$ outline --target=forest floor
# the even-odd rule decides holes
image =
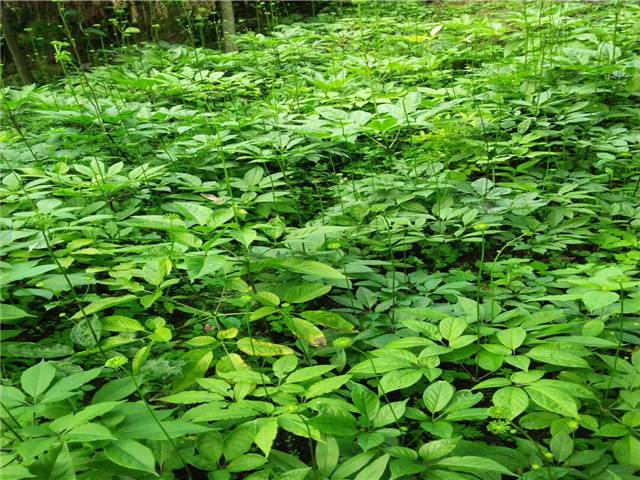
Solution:
[[[107,65],[79,70],[68,45],[57,45],[64,78],[48,85],[3,89],[0,142],[2,357],[0,464],[3,479],[199,478],[268,480],[523,479],[636,480],[640,460],[640,3],[580,3],[539,1],[459,4],[357,3],[338,16],[323,14],[307,22],[278,26],[271,35],[243,34],[238,37],[239,53],[226,53],[184,45],[150,44],[106,52]]]

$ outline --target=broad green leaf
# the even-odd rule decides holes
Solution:
[[[325,311],[305,311],[300,314],[301,317],[315,324],[318,324],[335,330],[347,332],[353,330],[354,326],[337,313]]]
[[[540,345],[532,348],[530,351],[526,353],[526,356],[534,360],[541,362],[559,366],[579,368],[589,368],[589,364],[582,358],[575,354],[560,348],[555,348],[549,345]]]
[[[33,474],[26,467],[14,463],[12,464],[4,465],[3,467],[2,476],[3,480],[18,480],[28,478],[33,478],[37,476]]]
[[[232,473],[244,472],[254,470],[262,466],[267,462],[267,458],[260,455],[256,454],[249,453],[236,458],[227,465],[226,470]]]
[[[144,331],[144,327],[136,320],[128,317],[120,316],[110,316],[101,319],[102,330],[106,331],[119,332],[117,333],[131,332]]]
[[[285,383],[297,383],[306,381],[320,376],[336,368],[334,365],[318,365],[310,367],[306,367],[293,371],[287,378]],[[288,357],[291,358],[296,358],[294,357]]]
[[[358,473],[354,480],[379,480],[384,474],[386,470],[390,457],[390,455],[386,454],[381,456],[372,462]]]
[[[116,440],[112,433],[103,425],[96,423],[86,423],[73,428],[64,434],[64,438],[69,442],[87,442],[109,440]]]
[[[96,368],[87,371],[81,372],[65,377],[57,382],[47,391],[42,400],[42,403],[59,401],[69,397],[69,396],[74,394],[77,389],[97,377],[100,373],[102,369],[100,368]]]
[[[171,231],[181,231],[186,229],[185,223],[181,220],[177,218],[172,218],[160,215],[148,215],[144,216],[132,216],[124,222],[122,222],[123,225],[132,227]]]
[[[121,404],[123,402],[111,401],[98,403],[84,407],[80,411],[56,418],[49,426],[51,430],[57,433],[74,428],[78,426],[86,423],[95,418],[103,415],[109,412]]]
[[[585,293],[581,298],[587,308],[591,312],[593,312],[615,303],[619,298],[619,294],[614,292],[606,291],[593,290]]]
[[[223,256],[213,255],[205,255],[199,254],[197,255],[187,255],[184,260],[184,264],[187,270],[187,273],[191,282],[206,276],[212,276],[225,268],[231,262]]]
[[[444,409],[453,397],[455,390],[452,385],[445,381],[439,381],[430,385],[423,393],[423,400],[426,407],[431,413],[436,413]]]
[[[570,456],[574,449],[574,442],[572,437],[568,433],[564,432],[556,432],[552,437],[550,443],[550,449],[553,456],[555,460],[559,462],[563,462]]]
[[[177,404],[193,404],[209,402],[221,400],[224,398],[220,395],[215,393],[203,391],[184,391],[160,398],[158,400],[168,403]]]
[[[522,345],[526,337],[526,331],[520,327],[516,327],[505,330],[499,331],[496,335],[500,343],[506,347],[512,350],[516,349]]]
[[[627,436],[616,441],[613,446],[613,452],[616,459],[620,464],[632,467],[634,469],[640,469],[640,440],[631,435],[627,435]]]
[[[494,405],[506,409],[508,413],[507,418],[511,421],[526,410],[529,404],[529,398],[523,389],[516,387],[504,387],[495,392],[492,399]]]
[[[295,354],[295,351],[286,346],[264,341],[254,340],[246,336],[235,343],[240,350],[248,355],[268,357]]]
[[[358,383],[354,383],[351,397],[354,405],[360,412],[363,415],[371,421],[374,419],[377,414],[380,407],[380,400],[378,396],[363,385]]]
[[[121,378],[109,382],[103,385],[94,395],[91,402],[95,404],[102,402],[108,402],[120,400],[126,398],[136,390],[135,384],[129,376]],[[136,382],[141,383],[142,377],[141,375],[136,376]]]
[[[213,360],[213,352],[206,349],[197,349],[186,353],[182,358],[185,363],[182,369],[182,376],[175,379],[173,386],[174,392],[178,392],[187,388],[194,384],[197,379],[204,377],[207,371],[210,367]]]
[[[463,319],[458,317],[447,317],[440,322],[439,327],[440,335],[451,343],[452,342],[463,334],[469,324]]]
[[[341,376],[330,377],[326,379],[321,380],[313,384],[308,387],[305,396],[308,400],[309,399],[326,394],[338,389],[350,380],[350,375],[339,375]]]
[[[287,302],[296,304],[297,303],[305,303],[326,294],[331,290],[331,286],[315,283],[305,283],[295,286],[289,286],[284,292],[284,298]]]
[[[40,478],[51,480],[75,480],[76,475],[73,458],[71,455],[67,444],[63,442],[48,450],[46,454],[35,464],[31,466],[31,470]],[[2,478],[4,479],[4,466]]]
[[[337,468],[331,477],[332,480],[341,480],[349,478],[354,474],[359,471],[370,462],[374,455],[374,452],[367,452],[358,454],[347,459]]]
[[[458,456],[454,457],[449,457],[438,461],[436,465],[440,467],[446,467],[455,471],[475,473],[473,472],[494,472],[515,477],[517,476],[505,467],[495,461],[488,458],[475,456]]]
[[[290,330],[296,337],[315,347],[322,347],[326,346],[326,339],[322,331],[310,322],[299,318],[292,318],[287,321]]]
[[[347,277],[343,276],[345,275],[334,268],[320,262],[309,260],[304,260],[292,258],[288,258],[278,262],[280,266],[288,270],[308,275],[334,280],[343,280]]]
[[[42,361],[41,362],[29,368],[22,373],[21,378],[21,385],[23,390],[35,400],[47,389],[55,377],[56,369],[49,363]]]
[[[264,173],[264,169],[260,166],[256,166],[245,173],[244,178],[244,182],[247,186],[251,187],[257,185],[263,177]]]
[[[323,435],[320,441],[317,442],[316,449],[316,460],[319,473],[327,478],[333,472],[339,462],[340,450],[339,445],[334,436]]]
[[[0,303],[0,322],[6,323],[10,323],[16,320],[29,317],[35,317],[31,314],[16,306],[8,304]]]
[[[422,377],[421,371],[417,369],[405,369],[385,374],[380,380],[379,385],[379,390],[381,394],[386,394],[398,390],[410,387],[418,382]]]
[[[112,442],[104,448],[104,453],[108,460],[116,464],[129,469],[144,471],[150,473],[155,474],[155,459],[151,450],[141,443],[134,440],[124,439],[120,439]]]
[[[389,425],[396,422],[400,422],[400,420],[404,415],[406,411],[406,407],[407,399],[402,401],[398,401],[385,404],[379,409],[376,416],[373,421],[374,427],[379,428]]]
[[[254,439],[254,442],[263,453],[268,457],[276,437],[278,429],[278,422],[276,418],[271,417],[259,420],[257,425],[258,429]]]
[[[562,390],[548,386],[543,386],[532,384],[524,388],[532,401],[544,409],[567,417],[578,418],[577,404],[574,399]]]
[[[457,437],[453,439],[444,439],[431,441],[423,445],[420,448],[418,452],[420,457],[425,461],[431,461],[447,455],[453,451],[456,448],[458,441]]]
[[[142,275],[145,281],[157,288],[158,288],[168,274],[170,273],[172,266],[171,260],[166,257],[157,257],[146,261],[146,262],[142,270]]]
[[[90,303],[71,317],[71,320],[76,320],[88,316],[106,309],[115,307],[116,306],[131,302],[138,298],[134,295],[123,295],[123,296],[103,298],[99,300]]]
[[[17,263],[12,264],[8,270],[0,273],[0,287],[2,287],[16,281],[22,280],[29,278],[37,277],[41,275],[57,268],[56,264],[37,265],[38,261],[31,261],[27,262]]]
[[[206,225],[213,214],[213,210],[197,203],[191,202],[175,202],[168,205],[170,208],[180,214],[189,221],[197,223],[199,225]]]
[[[298,359],[293,355],[285,355],[280,358],[274,362],[272,368],[275,375],[280,379],[284,378],[289,372],[293,372],[296,368],[298,364]],[[286,383],[292,383],[289,379]],[[306,367],[309,368],[314,368],[312,367]]]

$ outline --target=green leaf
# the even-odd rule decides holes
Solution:
[[[354,326],[337,313],[325,311],[305,311],[300,314],[301,317],[315,324],[317,324],[339,331],[346,332],[354,330]]]
[[[272,367],[274,374],[280,379],[284,378],[286,374],[295,370],[298,364],[298,359],[293,355],[285,355],[275,361]],[[296,381],[302,381],[300,380],[290,380],[288,379],[286,383],[292,383]],[[312,367],[306,367],[309,368],[314,368]]]
[[[160,398],[158,400],[169,403],[178,404],[195,404],[222,400],[222,396],[216,393],[201,391],[184,391]]]
[[[310,367],[305,367],[297,370],[291,373],[286,379],[285,383],[298,383],[306,381],[320,376],[336,368],[334,365],[317,365]]]
[[[505,467],[495,461],[488,458],[475,456],[459,456],[455,457],[449,457],[438,461],[435,465],[442,467],[446,467],[455,471],[474,473],[475,472],[494,472],[506,475],[517,476]]]
[[[93,302],[86,306],[71,317],[71,320],[76,320],[93,314],[103,310],[117,306],[122,304],[132,302],[138,298],[134,295],[126,295],[122,296],[103,298]]]
[[[134,440],[124,439],[120,439],[110,443],[104,450],[105,456],[112,462],[126,468],[148,472],[155,475],[155,459],[151,450],[141,443]]]
[[[211,276],[217,273],[230,263],[230,261],[222,256],[214,255],[205,255],[199,254],[197,255],[187,255],[184,260],[188,275],[191,282],[206,276]]]
[[[573,451],[574,447],[574,443],[572,437],[565,432],[560,432],[553,435],[550,444],[550,449],[553,455],[555,460],[559,462],[563,462],[570,456]]]
[[[287,321],[290,330],[296,337],[315,347],[322,347],[326,346],[326,339],[322,331],[310,322],[297,318],[292,318]]]
[[[616,441],[613,446],[613,452],[616,459],[621,465],[629,466],[635,469],[640,469],[640,440],[631,435],[627,435],[627,436]]]
[[[92,405],[86,406],[76,413],[72,413],[67,415],[61,416],[57,418],[49,424],[49,428],[56,433],[71,429],[88,422],[94,418],[101,416],[109,412],[122,403],[123,402],[103,402]]]
[[[394,480],[401,477],[420,478],[420,477],[416,475],[424,472],[429,468],[425,465],[406,459],[393,459],[390,464],[390,474],[389,480]]]
[[[445,338],[450,343],[462,335],[467,328],[468,324],[465,320],[459,317],[447,317],[440,322],[439,326],[439,330],[443,338]]]
[[[278,422],[276,418],[269,418],[259,419],[258,424],[258,430],[253,441],[264,454],[264,455],[268,457],[276,437],[278,429]]]
[[[132,381],[130,377],[126,377],[117,379],[107,383],[100,388],[94,395],[92,399],[92,403],[108,402],[120,400],[132,394],[136,389],[134,382]],[[139,384],[143,378],[140,376],[136,376],[136,380]]]
[[[257,431],[255,421],[251,421],[238,426],[225,436],[223,443],[223,454],[227,462],[239,457],[248,452],[250,449]]]
[[[197,203],[189,202],[174,202],[168,205],[171,209],[179,213],[188,220],[196,223],[199,225],[206,225],[213,214],[213,210]]]
[[[73,428],[64,434],[64,436],[68,442],[87,442],[109,440],[116,440],[112,433],[103,425],[95,423],[86,423]]]
[[[87,318],[79,321],[72,327],[70,334],[70,338],[72,342],[79,346],[87,349],[90,348],[95,347],[101,338],[102,328],[102,323],[100,319],[96,318]]]
[[[42,403],[60,401],[74,394],[77,389],[97,377],[100,373],[102,369],[100,368],[96,368],[90,370],[73,374],[64,378],[57,382],[47,391],[42,400]]]
[[[520,327],[516,327],[505,330],[499,331],[496,335],[500,343],[506,347],[512,350],[516,349],[522,345],[526,337],[526,331]]]
[[[498,390],[494,393],[492,400],[494,405],[498,407],[502,407],[508,410],[509,413],[507,417],[511,421],[526,410],[529,404],[529,398],[523,389],[516,387],[509,387],[505,387]]]
[[[145,330],[143,326],[136,320],[128,317],[122,316],[110,316],[101,319],[102,330],[107,331],[122,333],[127,333],[141,331]]]
[[[21,465],[13,464],[3,465],[2,472],[2,480],[18,480],[28,478],[33,478],[37,476],[33,474],[27,468]]]
[[[309,386],[306,392],[305,397],[309,399],[326,394],[338,389],[348,382],[351,376],[349,375],[341,375],[321,380]]]
[[[579,417],[575,400],[563,391],[557,388],[533,384],[525,387],[525,389],[531,400],[539,406],[548,411],[569,417],[578,419]]]
[[[36,400],[49,386],[55,377],[56,369],[49,363],[42,361],[41,362],[29,368],[22,373],[21,378],[21,386],[24,391]]]
[[[163,281],[166,276],[170,273],[172,265],[171,260],[166,257],[157,257],[150,260],[147,260],[142,270],[142,275],[145,281],[157,288]]]
[[[423,400],[426,407],[431,413],[436,413],[444,409],[452,398],[455,391],[454,387],[446,381],[439,381],[430,385],[423,393]]]
[[[447,455],[455,449],[458,442],[457,438],[453,439],[444,439],[432,441],[425,444],[418,451],[419,456],[425,461],[431,461]]]
[[[566,367],[583,368],[590,368],[588,363],[583,359],[574,353],[547,345],[540,345],[532,348],[530,351],[526,353],[526,356],[540,362]]]
[[[406,411],[406,406],[407,400],[388,403],[382,406],[379,410],[373,422],[374,427],[380,428],[400,420],[404,415]]]
[[[320,441],[317,442],[316,451],[316,460],[319,473],[327,478],[331,474],[338,464],[340,451],[339,445],[334,436],[323,435]]]
[[[295,286],[289,286],[284,292],[284,300],[290,303],[305,303],[326,294],[331,290],[331,286],[315,283],[305,283]]]
[[[6,323],[10,323],[16,320],[29,317],[35,317],[27,312],[16,306],[8,304],[0,303],[0,322]]]
[[[615,292],[594,290],[593,291],[589,291],[583,294],[581,298],[588,310],[591,312],[601,309],[614,303],[619,299],[619,295]]]
[[[331,479],[334,480],[340,480],[347,479],[360,470],[373,458],[374,454],[373,452],[367,452],[365,453],[361,453],[351,457],[344,461],[335,471]]]
[[[286,346],[273,343],[256,340],[247,337],[237,340],[236,345],[240,350],[248,355],[268,357],[295,354],[295,351]]]
[[[41,457],[37,463],[31,466],[31,471],[37,474],[38,478],[50,480],[75,480],[76,476],[72,457],[66,443],[62,443],[50,449],[46,454]],[[4,466],[2,478],[4,479]]]
[[[390,457],[390,455],[386,454],[378,458],[372,462],[368,466],[361,470],[355,478],[355,480],[379,480],[384,474],[386,470]]]
[[[359,412],[371,421],[374,419],[378,412],[380,405],[379,397],[373,392],[364,386],[358,383],[354,383],[351,396],[354,405],[359,411]]]
[[[246,172],[243,178],[245,184],[250,187],[257,185],[263,177],[264,173],[264,169],[260,166],[256,166]]]
[[[294,257],[278,261],[280,266],[288,270],[304,274],[332,280],[342,280],[346,279],[343,273],[325,264],[316,261],[296,259]]]
[[[232,473],[244,472],[254,470],[262,466],[267,462],[267,458],[260,455],[256,454],[249,453],[241,456],[235,459],[227,465],[226,470]]]
[[[37,265],[38,261],[28,261],[30,262],[15,263],[11,265],[8,271],[0,273],[0,288],[13,282],[39,276],[57,268],[56,264]]]
[[[382,394],[386,394],[390,392],[407,388],[417,383],[422,377],[421,371],[417,369],[403,369],[396,371],[387,373],[380,379],[379,386],[379,392]]]

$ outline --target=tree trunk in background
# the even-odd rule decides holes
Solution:
[[[25,56],[19,46],[15,35],[11,28],[8,17],[9,17],[6,4],[0,7],[0,10],[3,35],[17,69],[19,76],[24,84],[29,84],[34,83],[34,79],[31,73]]]
[[[223,38],[225,52],[232,52],[239,51],[235,41],[235,21],[232,0],[219,0],[221,9],[222,22]]]

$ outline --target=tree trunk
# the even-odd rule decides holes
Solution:
[[[232,0],[219,0],[221,9],[223,37],[224,48],[225,52],[234,52],[239,51],[235,41],[235,21]]]
[[[4,5],[0,5],[0,19],[2,26],[2,31],[5,40],[17,69],[19,76],[24,84],[29,84],[34,83],[34,79],[31,73],[25,56],[19,46],[15,35],[10,26],[6,4]]]

